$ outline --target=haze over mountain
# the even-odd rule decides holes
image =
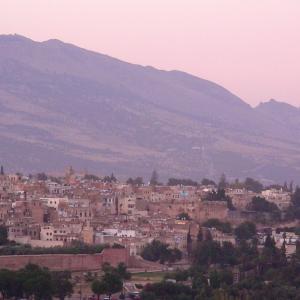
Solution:
[[[106,174],[113,172],[124,177],[141,175],[147,177],[155,168],[162,177],[190,177],[197,179],[204,177],[218,178],[223,172],[229,177],[254,177],[268,181],[294,180],[300,183],[300,110],[290,105],[272,100],[253,108],[224,88],[212,82],[178,71],[169,72],[127,63],[116,59],[55,40],[39,43],[18,35],[1,35],[0,43],[0,162],[13,171],[35,172],[40,171],[62,171],[66,165],[72,164],[77,169],[87,169],[91,172]]]

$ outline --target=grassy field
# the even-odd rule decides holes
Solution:
[[[168,272],[142,272],[140,273],[133,273],[132,276],[131,280],[134,281],[143,281],[156,282],[160,282],[164,277],[167,273]]]

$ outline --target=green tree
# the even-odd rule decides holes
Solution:
[[[238,254],[237,250],[231,242],[223,242],[222,247],[221,246],[222,253],[220,263],[221,263],[225,265],[233,265],[237,264],[238,260],[237,261],[238,255]]]
[[[250,209],[259,212],[266,212],[270,213],[279,211],[279,209],[276,204],[272,203],[268,201],[264,198],[262,197],[256,196],[252,198],[250,205]]]
[[[97,299],[99,300],[101,295],[107,292],[108,289],[105,282],[103,281],[97,280],[97,279],[93,281],[91,285],[91,289],[94,294],[97,295]]]
[[[222,252],[221,246],[218,242],[210,240],[205,240],[197,245],[196,249],[195,249],[193,254],[194,260],[197,265],[204,266],[204,265],[208,266],[211,264],[219,263],[221,258]]]
[[[85,174],[84,179],[86,180],[97,181],[101,179],[97,176],[93,174]]]
[[[105,273],[102,279],[102,281],[106,289],[106,292],[110,295],[121,291],[123,287],[122,278],[117,273],[113,272],[114,273]]]
[[[295,191],[292,195],[291,200],[294,206],[296,207],[300,207],[300,189],[298,186]]]
[[[218,185],[218,188],[222,190],[223,189],[225,189],[228,185],[228,183],[226,179],[226,175],[223,173],[220,178]]]
[[[71,296],[73,292],[73,286],[70,280],[71,280],[71,272],[67,271],[62,271],[64,272],[52,272],[52,279],[54,291],[54,296],[60,299],[60,300],[64,300],[66,296]]]
[[[4,225],[0,225],[0,245],[4,245],[8,243],[8,231],[6,226]]]
[[[154,186],[159,184],[158,180],[159,180],[158,174],[156,170],[155,169],[152,173],[150,180],[150,185]]]
[[[134,179],[130,177],[130,178],[127,179],[126,183],[130,185],[140,186],[144,184],[143,178],[141,177],[137,177]]]
[[[190,231],[190,227],[187,235],[187,251],[188,257],[190,257],[192,253],[192,245],[193,243]]]
[[[134,185],[134,181],[133,178],[129,177],[126,182],[126,184],[130,185]]]
[[[293,193],[294,190],[293,185],[293,181],[291,181],[289,185],[289,192]]]
[[[197,242],[199,242],[203,241],[203,234],[202,229],[200,226],[198,231],[197,238]]]
[[[201,185],[206,185],[204,186],[211,185],[216,186],[216,183],[212,180],[205,178],[203,178],[201,182]]]
[[[254,223],[247,221],[240,224],[240,225],[235,228],[235,234],[238,240],[247,240],[253,238],[256,234],[256,226]]]
[[[125,280],[129,280],[131,278],[131,274],[132,273],[128,272],[126,265],[123,263],[119,263],[116,269],[115,269],[117,274],[121,277],[121,279]]]
[[[154,262],[159,261],[160,263],[171,262],[181,259],[181,251],[177,249],[170,249],[168,245],[157,240],[153,240],[151,243],[146,245],[143,250],[141,254],[141,255],[145,260],[154,261]]]
[[[150,300],[154,299],[159,300],[184,300],[182,299],[192,300],[194,295],[192,289],[188,286],[182,284],[169,282],[167,281],[163,281],[163,282],[151,284],[152,285],[146,285],[140,297],[144,300],[145,299]],[[155,298],[153,296],[154,294]]]
[[[12,271],[6,269],[2,269],[1,271],[0,269],[0,289],[2,296],[3,299],[8,298],[15,296],[16,280],[16,273]]]
[[[248,179],[247,177],[244,183],[245,188],[248,190],[250,190],[254,192],[259,193],[263,190],[263,185],[258,181],[248,177]]]
[[[188,186],[198,186],[198,182],[194,181],[191,179],[181,179],[173,178],[169,178],[167,185],[170,186],[175,186],[179,185]]]
[[[142,291],[141,295],[141,299],[144,300],[157,300],[157,298],[155,294],[156,293],[146,291]]]
[[[21,272],[21,276],[23,283],[23,288],[24,292],[27,297],[33,296],[37,300],[44,300],[51,299],[53,295],[54,290],[53,285],[51,274],[48,269],[39,267],[39,266],[32,264],[28,264]]]
[[[134,184],[134,185],[138,186],[142,186],[144,183],[144,181],[142,177],[136,177],[133,182]]]
[[[117,178],[115,176],[113,172],[110,177],[110,182],[115,182],[113,183],[117,182]]]
[[[36,176],[37,180],[42,181],[46,181],[48,178],[46,174],[44,173],[37,173]]]

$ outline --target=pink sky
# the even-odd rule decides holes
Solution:
[[[272,98],[300,106],[300,0],[294,0],[25,0],[2,0],[0,11],[0,34],[18,33],[39,41],[55,38],[122,59],[129,62],[152,66],[162,69],[179,69],[219,83],[253,105]]]

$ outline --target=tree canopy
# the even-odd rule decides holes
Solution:
[[[254,197],[253,197],[251,202],[250,205],[250,209],[259,212],[268,212],[270,213],[279,211],[279,209],[276,204],[272,203],[268,201],[264,198],[262,197],[256,196]]]
[[[201,185],[207,186],[210,185],[216,186],[216,183],[212,180],[207,178],[203,178],[201,182]]]
[[[169,177],[167,185],[168,184],[170,186],[175,186],[179,185],[188,186],[198,186],[198,182],[195,181],[191,179],[182,179],[174,178],[170,178]]]
[[[151,175],[150,181],[150,185],[155,186],[155,185],[159,185],[159,178],[158,174],[156,170],[153,170],[152,174]]]
[[[8,231],[6,226],[4,225],[0,225],[0,245],[4,245],[8,243]]]
[[[127,179],[126,183],[131,185],[140,186],[144,184],[143,178],[142,177],[138,177],[134,178],[134,179],[130,177],[130,178]]]
[[[253,238],[256,234],[256,226],[254,223],[247,221],[246,221],[237,226],[234,231],[237,238],[237,239],[242,240],[247,240]]]
[[[96,279],[92,282],[91,287],[92,291],[96,294],[98,299],[100,299],[100,295],[105,294],[112,295],[110,294],[116,293],[121,291],[123,287],[123,280],[127,280],[130,279],[131,275],[127,270],[127,267],[122,263],[121,263],[115,268],[110,265],[106,263],[102,267],[103,272],[104,272],[103,276],[99,279]]]
[[[257,193],[261,192],[263,190],[263,186],[259,181],[252,179],[254,178],[247,177],[244,183],[245,188],[248,190],[250,190]]]
[[[181,251],[179,249],[173,248],[175,249],[170,249],[168,245],[157,240],[153,240],[151,243],[146,245],[142,251],[141,256],[146,260],[152,261],[155,262],[159,261],[161,263],[170,262],[174,262],[181,259],[182,255]]]
[[[62,272],[52,272],[45,268],[43,268],[33,264],[29,264],[19,271],[12,271],[4,269],[0,270],[0,289],[1,293],[4,298],[15,298],[32,297],[39,300],[50,299],[54,296],[62,300],[67,296],[71,295],[73,291],[73,285],[72,287],[70,272],[66,271]]]

